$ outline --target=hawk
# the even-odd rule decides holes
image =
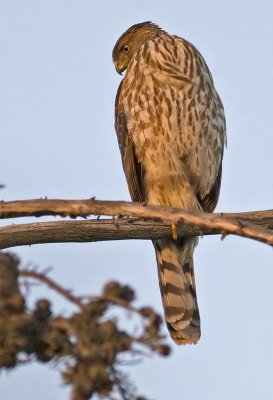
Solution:
[[[124,169],[132,201],[158,205],[164,205],[198,211],[212,212],[216,206],[219,195],[221,180],[223,151],[226,140],[226,126],[223,105],[214,85],[212,76],[204,59],[197,49],[185,39],[169,34],[152,22],[144,22],[132,26],[120,37],[114,47],[112,55],[114,64],[118,74],[127,71],[117,91],[115,106],[115,126]],[[159,282],[166,323],[172,339],[178,344],[196,343],[201,334],[193,265],[193,252],[198,240],[195,236],[181,239],[166,239],[153,241],[157,258]]]

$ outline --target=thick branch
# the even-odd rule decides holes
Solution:
[[[32,200],[28,201],[0,202],[0,218],[10,218],[28,216],[57,215],[74,217],[79,216],[85,217],[92,214],[97,215],[126,216],[131,218],[116,218],[109,220],[68,221],[46,222],[18,225],[12,225],[0,228],[0,248],[41,243],[72,242],[88,242],[106,240],[141,239],[157,239],[165,237],[172,237],[174,224],[177,228],[178,237],[217,234],[233,234],[254,239],[268,244],[273,245],[273,216],[273,210],[226,214],[215,214],[197,213],[168,207],[150,206],[137,203],[102,201],[90,200]]]
[[[120,218],[116,221],[113,219],[108,219],[80,221],[65,221],[47,222],[23,224],[14,224],[0,228],[0,249],[17,246],[45,243],[72,242],[88,242],[133,239],[159,239],[168,237],[172,238],[172,231],[169,224],[164,224],[160,222],[148,221],[137,219]],[[177,227],[178,236],[187,235],[199,234],[199,230],[195,228],[189,228],[186,224],[182,224]],[[214,234],[214,232],[208,230],[205,234]]]

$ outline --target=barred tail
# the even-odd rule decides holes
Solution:
[[[158,270],[159,282],[167,327],[173,340],[178,344],[187,344],[196,343],[200,337],[201,333],[200,328],[200,320],[196,294],[193,264],[193,255],[196,239],[186,239],[178,243],[172,240],[161,240],[153,242],[156,251]]]

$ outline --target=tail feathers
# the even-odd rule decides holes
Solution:
[[[200,337],[200,320],[195,287],[193,263],[193,253],[195,245],[195,239],[185,239],[181,245],[171,240],[161,240],[154,242],[156,252],[158,267],[158,273],[162,299],[166,322],[168,329],[173,340],[178,344],[183,344],[196,343]]]

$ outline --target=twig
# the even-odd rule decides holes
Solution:
[[[145,205],[137,203],[89,200],[35,200],[0,203],[0,218],[12,218],[28,216],[55,215],[77,217],[86,217],[90,215],[104,215],[119,217],[118,224],[103,220],[87,221],[73,221],[51,222],[22,225],[13,225],[1,228],[0,249],[14,246],[39,243],[74,242],[86,242],[102,240],[141,239],[156,239],[166,237],[171,237],[171,226],[177,226],[178,237],[214,234],[220,234],[224,236],[231,234],[250,238],[273,246],[273,210],[257,211],[244,213],[220,214],[210,214],[150,205]],[[130,219],[120,218],[124,216]]]
[[[43,273],[40,273],[36,271],[32,270],[25,269],[21,269],[19,274],[25,277],[30,277],[34,279],[38,280],[44,283],[50,288],[64,297],[69,301],[75,304],[79,307],[82,308],[83,306],[81,300],[77,297],[71,294],[71,292],[63,287],[47,276]]]

